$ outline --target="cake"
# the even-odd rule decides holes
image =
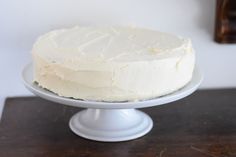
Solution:
[[[34,80],[39,86],[59,95],[60,96],[86,100],[115,102],[120,101],[134,101],[150,99],[162,96],[173,92],[185,86],[191,80],[195,62],[195,56],[190,39],[185,38],[162,32],[142,28],[128,27],[85,27],[77,26],[72,28],[55,30],[40,36],[32,48]]]

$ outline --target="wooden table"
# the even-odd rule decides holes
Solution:
[[[88,157],[92,156],[101,157],[113,157],[117,156],[124,157],[213,157],[236,157],[236,89],[229,89],[225,90],[206,90],[198,91],[186,98],[176,102],[161,106],[143,109],[146,112],[154,119],[154,127],[149,134],[141,138],[132,141],[116,143],[108,143],[96,142],[84,139],[72,133],[68,126],[69,117],[81,109],[66,106],[50,102],[37,97],[28,97],[8,98],[6,101],[2,119],[0,126],[0,157],[80,157]]]

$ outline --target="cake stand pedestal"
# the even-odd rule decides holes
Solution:
[[[78,135],[88,139],[99,141],[124,141],[134,139],[140,137],[144,135],[152,129],[153,123],[150,117],[144,113],[135,109],[86,109],[74,115],[71,119],[69,124],[72,131]]]
[[[33,71],[32,64],[28,64],[23,70],[22,75],[24,85],[33,93],[38,96],[51,101],[59,103],[76,107],[80,107],[89,108],[79,112],[73,116],[70,120],[69,125],[72,131],[76,134],[82,137],[93,140],[97,141],[110,142],[114,142],[125,141],[135,139],[144,135],[148,133],[152,128],[153,124],[152,119],[148,115],[141,111],[134,109],[160,105],[172,102],[183,98],[191,94],[197,89],[201,82],[203,77],[197,68],[195,68],[192,79],[186,86],[179,90],[175,92],[168,95],[152,99],[140,101],[130,102],[102,102],[94,101],[80,100],[62,97],[40,87],[33,82]]]

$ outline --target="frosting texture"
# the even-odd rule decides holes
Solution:
[[[181,88],[191,80],[195,62],[195,57],[191,42],[191,40],[166,33],[141,28],[121,27],[81,27],[77,26],[72,28],[52,31],[38,38],[32,49],[34,68],[34,80],[41,86],[61,96],[70,97],[80,99],[100,101],[131,101],[148,99],[168,94]]]

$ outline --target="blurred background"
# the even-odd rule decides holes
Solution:
[[[47,0],[22,0],[18,1],[14,0],[0,0],[0,72],[1,76],[0,80],[0,101],[3,102],[5,97],[16,96],[31,95],[23,86],[21,80],[21,71],[24,65],[31,61],[31,56],[30,52],[33,44],[38,36],[51,30],[64,27],[70,27],[76,25],[134,25],[172,33],[191,38],[196,51],[197,59],[197,64],[201,69],[205,76],[204,82],[202,83],[201,88],[229,88],[236,87],[236,45],[230,44],[218,44],[213,41],[214,24],[216,1],[214,0],[123,0]]]

